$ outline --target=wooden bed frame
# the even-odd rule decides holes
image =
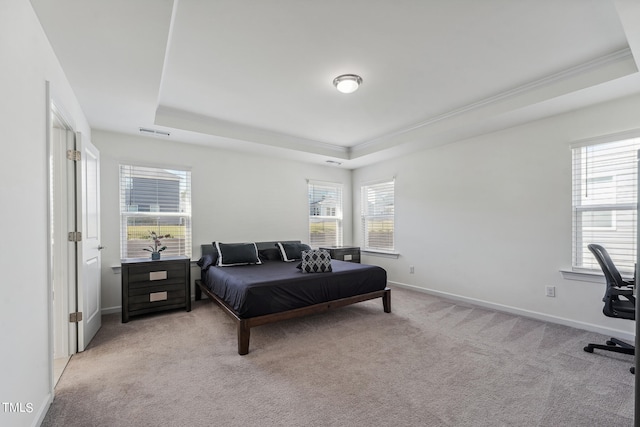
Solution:
[[[240,318],[230,306],[222,299],[210,291],[200,279],[195,281],[195,301],[200,300],[203,292],[214,301],[235,321],[237,329],[238,351],[238,355],[245,355],[249,353],[250,330],[253,327],[309,315],[322,313],[332,309],[382,297],[384,313],[391,313],[391,289],[387,288],[382,290],[312,305],[291,310],[248,318]],[[258,249],[274,247],[275,242],[256,242]],[[203,255],[212,248],[212,245],[202,245],[202,253]]]
[[[331,309],[345,306],[372,299],[382,298],[384,312],[391,313],[391,291],[388,287],[382,290],[312,305],[282,312],[253,317],[244,319],[237,316],[233,309],[224,301],[211,292],[199,279],[195,281],[196,285],[196,291],[195,300],[201,300],[202,291],[210,298],[221,306],[226,313],[235,321],[237,329],[238,349],[238,355],[245,355],[249,353],[250,328],[257,326],[309,315],[321,313]]]

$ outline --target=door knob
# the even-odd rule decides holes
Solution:
[[[97,249],[100,250],[106,249],[105,248],[105,247],[101,245],[99,245]]]

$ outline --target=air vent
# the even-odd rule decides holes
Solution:
[[[139,128],[140,133],[150,135],[155,135],[169,137],[170,133],[168,132],[154,129],[144,128]]]

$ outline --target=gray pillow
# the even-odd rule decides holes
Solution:
[[[206,271],[208,270],[210,266],[215,266],[217,262],[218,255],[217,252],[215,254],[213,253],[203,255],[197,262],[197,265],[200,266],[202,271]]]
[[[303,273],[321,273],[332,272],[331,260],[330,253],[326,250],[320,249],[318,250],[312,250],[302,251],[302,255],[301,269]]]
[[[213,242],[218,252],[218,265],[223,267],[230,266],[254,264],[262,264],[255,243],[239,243],[227,244],[219,242]]]
[[[281,243],[279,242],[275,245],[280,249],[282,260],[286,262],[290,262],[302,259],[302,251],[312,249],[308,245],[301,243]]]
[[[273,260],[280,261],[282,260],[280,251],[279,249],[274,247],[274,248],[259,249],[259,255],[262,260]]]

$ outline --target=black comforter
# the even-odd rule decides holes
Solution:
[[[206,286],[229,305],[240,318],[247,318],[284,311],[385,289],[386,285],[386,270],[376,266],[332,260],[332,273],[302,273],[296,266],[297,262],[267,261],[260,265],[253,265],[226,267],[210,267],[203,278]]]

